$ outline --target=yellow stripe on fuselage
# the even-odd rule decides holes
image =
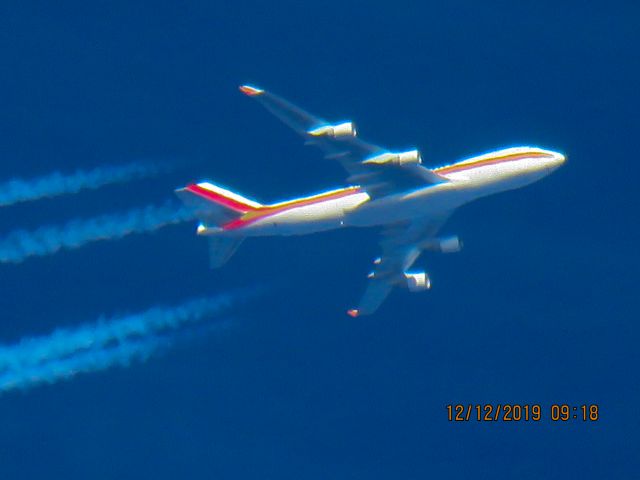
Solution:
[[[352,186],[318,194],[311,196],[277,203],[270,205],[266,205],[260,208],[245,213],[240,219],[243,222],[250,222],[268,216],[295,208],[314,204],[339,198],[360,192],[360,187],[356,186]]]
[[[437,174],[445,175],[447,174],[485,166],[499,164],[504,162],[520,160],[526,158],[552,158],[553,156],[548,153],[534,150],[532,151],[522,151],[476,158],[469,159],[455,164],[441,167],[434,169]]]

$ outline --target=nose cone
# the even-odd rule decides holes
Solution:
[[[547,150],[543,151],[550,156],[544,159],[544,168],[552,171],[562,166],[566,162],[566,158],[562,153]]]
[[[562,154],[557,152],[553,152],[554,157],[554,161],[556,168],[561,166],[565,163],[566,159],[566,157]]]

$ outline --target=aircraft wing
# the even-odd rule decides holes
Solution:
[[[408,283],[406,273],[430,242],[433,242],[438,231],[450,216],[450,213],[437,218],[423,218],[388,226],[382,233],[383,237],[380,243],[383,255],[374,261],[375,268],[369,275],[369,282],[364,294],[357,308],[352,309],[347,312],[350,316],[355,317],[374,313],[390,293],[394,286]],[[431,287],[427,276],[421,278],[425,283],[421,286],[425,289]]]
[[[377,197],[448,181],[422,165],[419,153],[415,150],[408,152],[394,152],[358,138],[355,127],[352,122],[332,123],[315,116],[294,105],[280,97],[261,89],[245,85],[240,87],[241,91],[248,96],[256,99],[272,113],[306,140],[307,144],[317,145],[324,153],[326,158],[339,161],[349,174],[348,181],[359,185],[372,197]]]

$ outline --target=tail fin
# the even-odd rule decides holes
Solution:
[[[207,182],[187,185],[186,187],[176,190],[176,194],[180,197],[183,202],[189,206],[193,207],[200,218],[210,224],[218,226],[237,218],[250,211],[260,209],[262,205],[233,192]]]
[[[204,222],[198,228],[198,233],[202,233],[208,236],[209,248],[209,259],[211,268],[217,268],[225,264],[235,252],[244,239],[243,237],[221,235],[213,232],[219,229],[207,227],[212,226],[219,227],[251,211],[259,209],[262,205],[233,192],[207,182],[192,184],[175,191],[185,204],[195,209],[197,216]]]

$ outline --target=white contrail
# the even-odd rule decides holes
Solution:
[[[0,263],[19,263],[33,256],[43,256],[55,253],[62,249],[74,249],[79,248],[89,243],[109,239],[118,239],[131,234],[138,233],[150,232],[171,224],[179,223],[195,218],[192,210],[186,207],[179,207],[170,203],[158,206],[151,205],[119,214],[109,214],[87,219],[73,220],[63,225],[44,226],[32,231],[16,230],[0,238]]]
[[[120,183],[151,176],[161,173],[168,168],[163,164],[158,165],[144,162],[136,162],[129,164],[117,166],[103,166],[88,170],[78,170],[72,173],[65,173],[55,172],[38,178],[28,179],[13,179],[0,184],[0,207],[12,205],[18,203],[36,200],[43,198],[75,193],[80,191],[97,189],[109,184]]]
[[[158,338],[151,338],[139,341],[128,341],[111,347],[77,353],[69,358],[54,358],[44,363],[33,365],[26,365],[0,374],[0,393],[18,389],[26,389],[43,384],[51,384],[64,380],[70,379],[81,373],[85,373],[105,370],[113,366],[128,366],[134,361],[144,361],[153,353],[162,347],[162,340]]]
[[[184,335],[181,329],[190,324],[194,324],[227,309],[241,300],[245,300],[259,292],[256,289],[192,300],[175,307],[156,307],[139,314],[109,319],[103,319],[71,329],[60,329],[47,336],[26,338],[13,345],[0,347],[0,393],[16,389],[23,389],[46,383],[52,383],[71,378],[80,373],[104,370],[114,366],[128,366],[130,362],[144,360],[157,351],[170,347],[174,340]],[[228,326],[228,322],[217,322],[208,329],[218,330]]]
[[[72,329],[65,328],[59,329],[45,337],[28,337],[11,346],[0,346],[0,372],[15,365],[30,365],[39,363],[51,358],[62,357],[84,349],[101,348],[114,341],[119,341],[136,337],[142,337],[162,331],[176,329],[186,322],[198,321],[207,315],[218,312],[230,306],[237,299],[237,295],[225,294],[212,298],[196,299],[174,308],[155,307],[139,314],[118,318],[100,318],[96,322],[79,326]]]

